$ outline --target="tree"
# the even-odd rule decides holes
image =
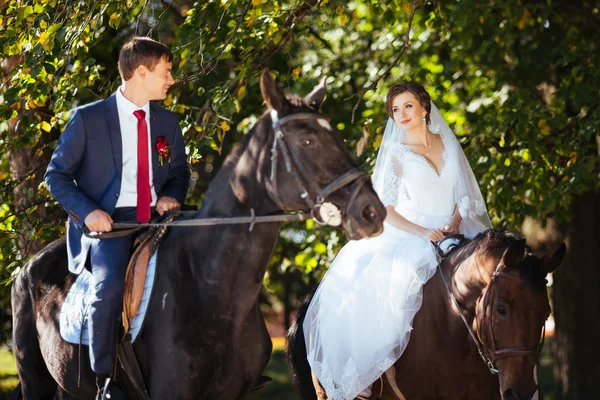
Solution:
[[[97,2],[54,0],[1,0],[0,42],[2,65],[0,114],[4,122],[0,123],[0,269],[5,280],[29,258],[26,239],[44,243],[64,233],[59,209],[41,210],[53,203],[40,180],[47,158],[73,107],[111,94],[119,83],[116,63],[118,47],[132,34],[150,35],[175,49],[174,72],[179,82],[163,104],[180,114],[193,178],[188,200],[200,205],[204,190],[234,143],[243,137],[263,110],[258,88],[258,77],[262,67],[269,67],[287,92],[304,94],[326,75],[329,95],[322,110],[342,132],[348,148],[366,170],[371,171],[386,119],[383,101],[387,87],[396,82],[410,80],[424,83],[460,139],[478,177],[495,225],[520,229],[526,217],[535,219],[543,226],[558,227],[552,235],[554,241],[566,240],[570,246],[567,258],[555,276],[553,293],[556,322],[555,360],[558,395],[565,399],[591,398],[598,367],[600,324],[579,311],[586,307],[598,312],[599,267],[590,250],[600,242],[597,219],[600,190],[599,139],[600,114],[598,100],[600,75],[597,39],[600,27],[598,2],[586,0],[541,2],[500,0],[484,3],[473,0],[447,1],[305,0],[151,1]],[[323,273],[345,240],[337,231],[299,224],[286,225],[267,274],[265,298],[293,307]]]
[[[588,319],[587,313],[599,312],[600,264],[591,254],[600,240],[597,224],[600,195],[599,133],[600,113],[597,99],[600,87],[599,60],[597,38],[600,31],[597,3],[581,2],[495,2],[490,5],[473,2],[461,2],[440,11],[433,20],[454,28],[444,31],[450,35],[437,50],[448,55],[450,70],[436,76],[456,77],[450,81],[467,106],[465,126],[470,137],[471,160],[480,159],[480,172],[496,222],[518,229],[527,215],[544,222],[555,221],[560,230],[552,235],[558,240],[566,240],[569,245],[567,258],[555,275],[553,293],[556,327],[556,340],[554,345],[557,397],[568,399],[593,398],[596,391],[595,384],[600,374],[597,360],[600,355],[600,346],[595,339],[600,332],[600,322]]]

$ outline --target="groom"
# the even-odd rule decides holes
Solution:
[[[82,236],[82,229],[84,225],[94,232],[109,232],[113,222],[137,221],[142,223],[149,222],[153,210],[162,215],[167,211],[178,210],[185,199],[189,176],[182,134],[176,114],[150,103],[149,100],[163,100],[174,81],[171,72],[172,53],[165,45],[144,37],[134,37],[121,48],[118,63],[122,84],[113,95],[104,100],[79,107],[72,111],[46,172],[45,181],[49,191],[68,213],[67,242],[69,270],[77,274],[82,271],[88,254],[91,262],[93,297],[90,312],[90,362],[96,376],[98,391],[97,399],[109,398],[113,386],[109,378],[117,344],[118,316],[122,309],[125,272],[132,245],[132,237],[97,240]]]

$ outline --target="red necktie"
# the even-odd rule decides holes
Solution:
[[[150,187],[148,149],[148,132],[144,110],[136,110],[134,114],[138,120],[138,135],[137,158],[138,162],[137,177],[137,205],[136,214],[137,220],[141,223],[147,223],[150,219],[150,206],[152,199]]]

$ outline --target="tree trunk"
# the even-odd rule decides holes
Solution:
[[[20,226],[16,227],[18,234],[17,241],[18,247],[23,259],[38,252],[47,243],[37,240],[31,240],[28,235],[40,219],[49,218],[51,212],[58,215],[53,215],[54,221],[58,220],[59,210],[48,210],[43,201],[35,208],[30,207],[38,196],[38,186],[42,182],[45,171],[51,157],[52,151],[45,145],[59,136],[55,132],[43,133],[34,147],[19,147],[13,144],[23,133],[17,123],[26,113],[34,114],[35,110],[31,111],[21,111],[17,117],[8,121],[8,139],[12,146],[8,157],[12,179],[22,179],[22,182],[13,188],[13,201],[16,214],[26,213],[26,216]],[[19,57],[13,56],[2,61],[2,75],[8,75],[11,69],[19,63]]]
[[[588,193],[575,198],[571,207],[572,220],[567,229],[566,240],[568,251],[562,264],[554,274],[553,295],[555,324],[555,340],[553,348],[554,356],[554,376],[557,389],[556,394],[558,399],[578,400],[598,398],[598,385],[600,381],[600,219],[600,193]]]
[[[15,213],[26,213],[27,217],[23,219],[22,225],[17,228],[19,235],[17,239],[19,250],[23,258],[33,255],[43,248],[46,243],[38,240],[30,240],[27,235],[34,227],[37,221],[48,218],[50,212],[42,202],[34,209],[29,208],[38,196],[38,186],[42,182],[45,171],[51,157],[52,150],[44,146],[50,141],[50,135],[44,134],[33,148],[25,147],[12,149],[9,154],[10,171],[13,179],[19,179],[30,175],[29,179],[25,179],[13,189],[13,198],[15,206]],[[9,140],[16,137],[20,134],[19,129],[14,127],[18,118],[9,121]]]

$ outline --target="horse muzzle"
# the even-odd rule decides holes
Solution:
[[[376,194],[373,191],[374,201],[369,201],[369,192],[363,195],[367,198],[362,201],[357,200],[351,210],[347,210],[347,212],[343,222],[343,226],[348,236],[352,240],[356,240],[364,238],[377,236],[383,232],[383,223],[387,213]]]
[[[511,388],[506,390],[502,393],[502,399],[505,400],[529,400],[533,399],[534,396],[537,391],[537,388],[534,389],[533,393],[527,396],[525,395],[521,395],[518,390]]]

